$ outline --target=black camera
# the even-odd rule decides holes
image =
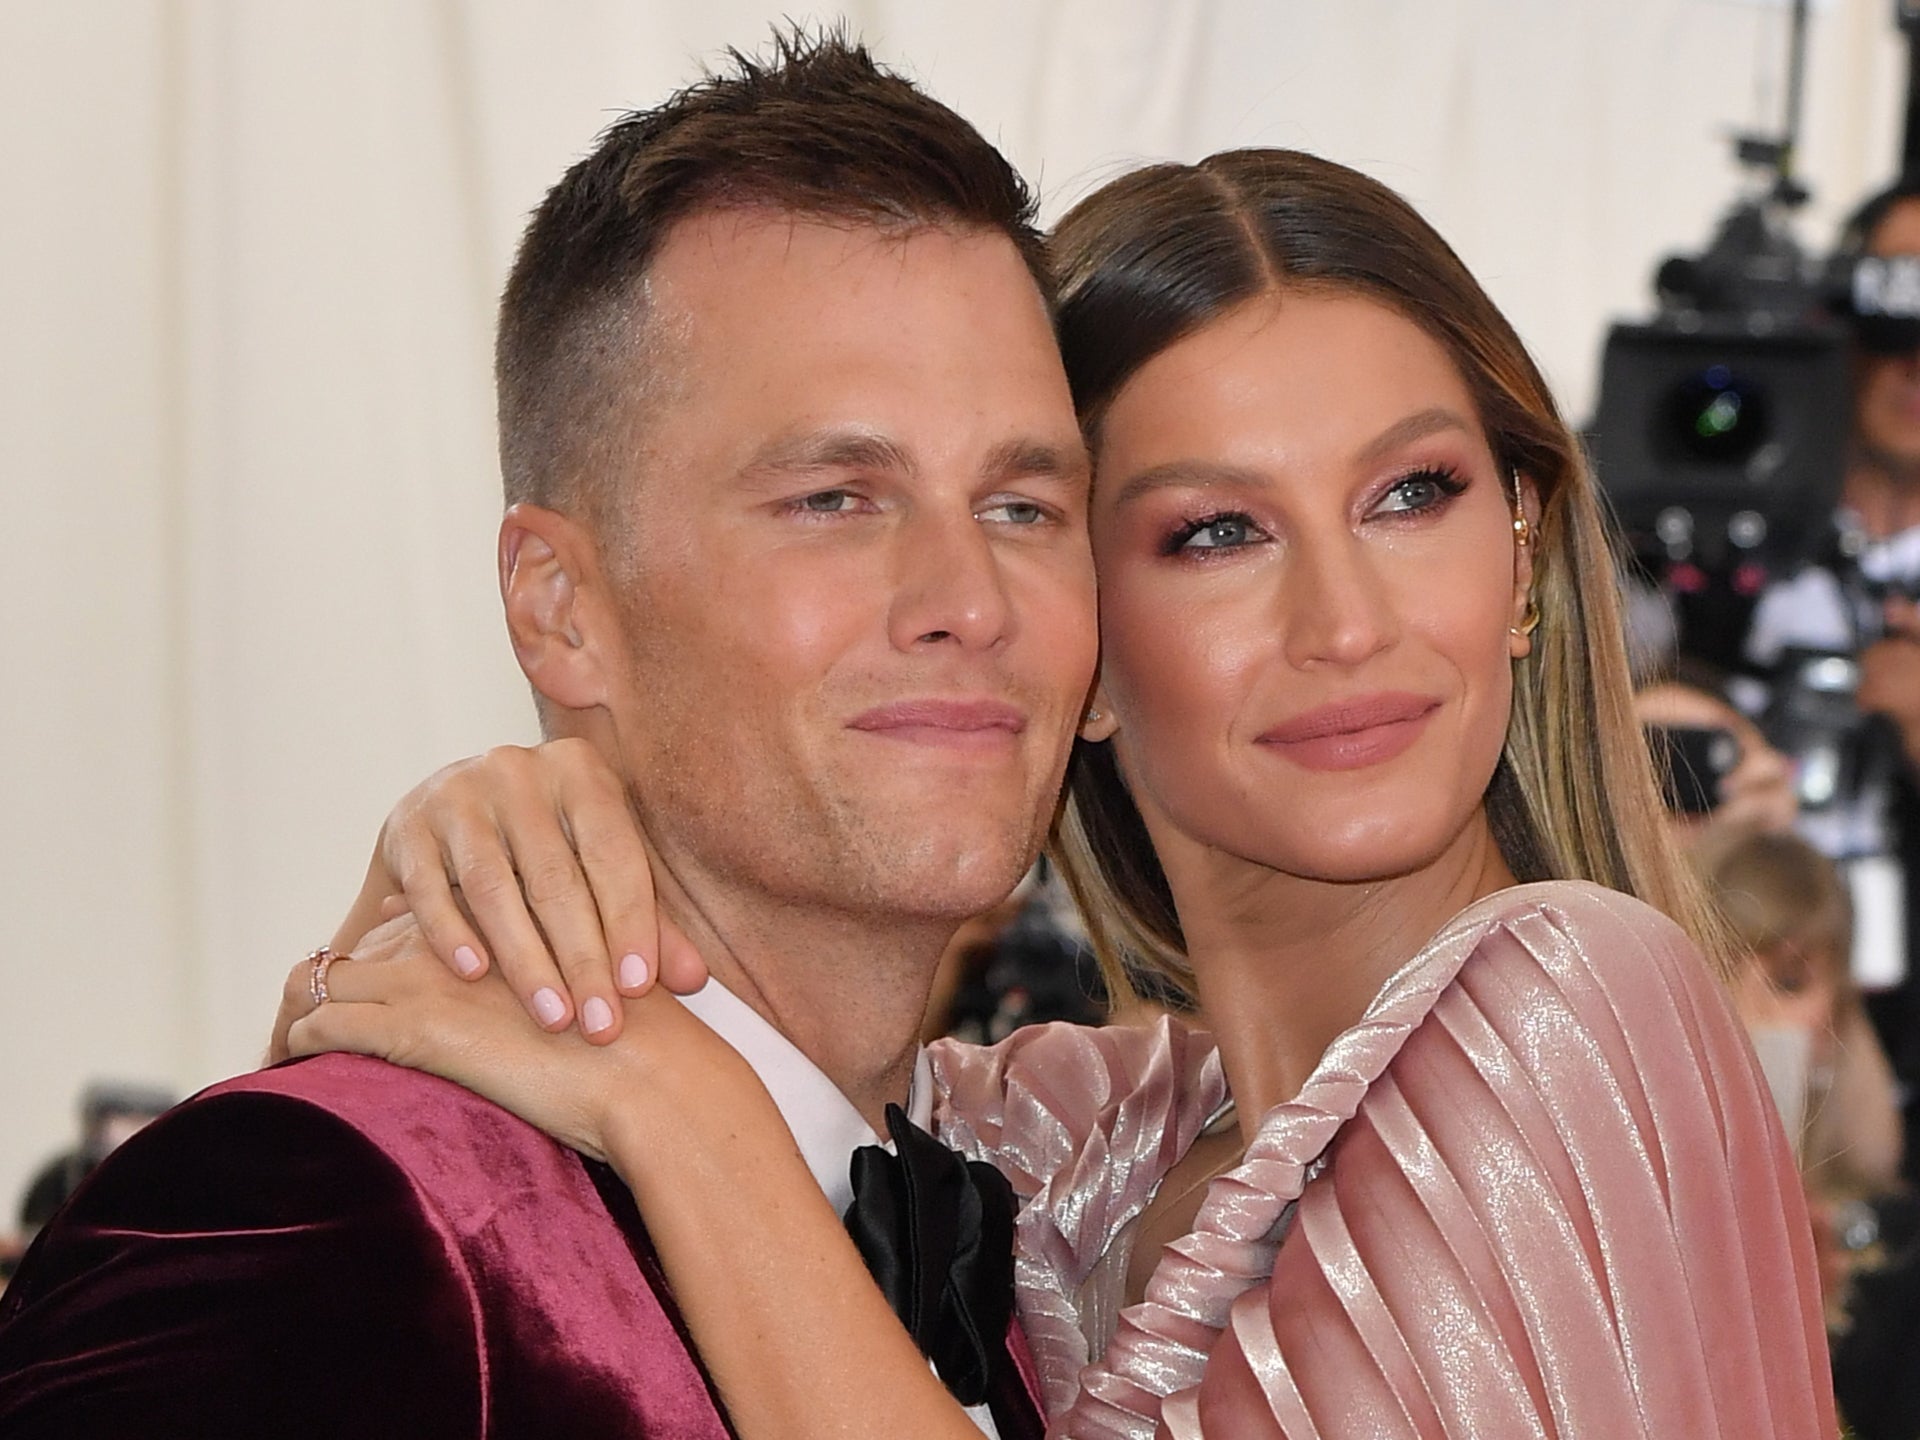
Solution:
[[[1851,423],[1851,356],[1855,352],[1920,351],[1920,257],[1839,256],[1819,261],[1806,256],[1784,228],[1787,203],[1777,195],[1736,205],[1702,255],[1665,260],[1655,277],[1661,308],[1650,322],[1614,324],[1605,343],[1599,409],[1589,438],[1599,472],[1637,562],[1659,581],[1679,576],[1683,590],[1718,581],[1751,595],[1765,579],[1816,557],[1828,540],[1845,468]]]
[[[1869,576],[1873,558],[1834,525],[1852,447],[1855,356],[1920,351],[1920,257],[1866,256],[1864,224],[1853,227],[1840,254],[1812,257],[1794,240],[1789,221],[1808,194],[1792,175],[1804,67],[1806,4],[1793,6],[1786,122],[1780,138],[1737,137],[1736,158],[1762,179],[1728,210],[1703,251],[1666,258],[1655,274],[1657,309],[1651,320],[1611,326],[1603,357],[1599,405],[1589,437],[1600,482],[1612,503],[1635,568],[1671,605],[1679,651],[1730,673],[1763,671],[1768,699],[1759,718],[1770,739],[1797,760],[1802,808],[1851,813],[1885,768],[1885,739],[1856,707],[1857,651],[1877,637],[1880,601],[1893,581]],[[1814,562],[1829,579],[1819,637],[1777,633],[1763,644],[1752,623],[1763,589]],[[1920,75],[1919,2],[1898,11]],[[1908,115],[1909,169],[1920,146],[1920,98]],[[1801,603],[1799,578],[1778,602]]]
[[[1741,751],[1737,738],[1727,728],[1648,724],[1643,727],[1662,785],[1666,808],[1674,814],[1690,816],[1706,815],[1717,809],[1724,800],[1723,782],[1739,763]]]

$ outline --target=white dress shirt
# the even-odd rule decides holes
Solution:
[[[767,1090],[794,1137],[802,1157],[837,1214],[844,1214],[853,1201],[850,1167],[853,1152],[862,1146],[882,1144],[891,1152],[894,1146],[877,1135],[852,1103],[823,1072],[781,1032],[718,981],[710,979],[700,991],[678,998],[747,1061]],[[917,1051],[906,1112],[914,1124],[931,1131],[933,1084],[930,1063],[923,1047]],[[967,1407],[967,1414],[984,1434],[999,1440],[987,1404]]]

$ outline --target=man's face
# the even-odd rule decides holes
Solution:
[[[1903,467],[1920,467],[1920,351],[1894,355],[1865,356],[1859,363],[1856,387],[1856,422],[1859,442],[1874,454]],[[1875,228],[1866,249],[1875,256],[1920,255],[1920,200],[1903,200],[1892,205]]]
[[[1052,811],[1095,661],[1094,583],[1085,525],[1088,465],[1043,301],[1011,243],[999,236],[931,229],[899,234],[751,210],[694,215],[674,228],[650,270],[648,327],[675,392],[646,421],[622,489],[624,552],[604,555],[627,632],[623,670],[608,706],[623,767],[662,858],[684,885],[717,882],[786,904],[847,912],[961,918],[997,902],[1030,863]]]

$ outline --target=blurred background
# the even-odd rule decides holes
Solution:
[[[494,300],[525,214],[605,123],[695,78],[720,46],[759,47],[775,19],[847,20],[878,52],[979,124],[1041,189],[1049,219],[1096,183],[1137,162],[1249,144],[1303,147],[1361,168],[1405,193],[1448,236],[1534,348],[1576,422],[1594,412],[1606,326],[1652,309],[1651,273],[1663,254],[1700,248],[1743,184],[1728,136],[1778,130],[1788,89],[1789,7],[1780,0],[890,0],[826,7],[692,0],[0,0],[0,494],[8,533],[0,717],[0,1200],[9,1212],[39,1164],[76,1143],[84,1087],[101,1079],[180,1093],[258,1062],[287,967],[331,932],[355,893],[380,820],[401,793],[442,762],[537,732],[498,617],[491,546],[500,506],[493,455],[490,338]],[[1839,216],[1898,169],[1908,58],[1888,0],[1824,0],[1811,6],[1798,175],[1814,194],[1793,222],[1812,253],[1830,247]]]

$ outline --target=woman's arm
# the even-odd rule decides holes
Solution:
[[[633,1190],[694,1339],[743,1440],[779,1437],[978,1437],[973,1424],[941,1385],[889,1308],[804,1162],[770,1098],[746,1062],[678,1002],[659,993],[628,1002],[627,1025],[614,1043],[594,1047],[572,1031],[548,1034],[529,1024],[507,987],[495,981],[465,984],[436,959],[417,921],[402,917],[364,938],[353,960],[334,963],[329,975],[330,1001],[290,1027],[294,1054],[350,1049],[442,1075],[479,1092],[585,1154],[608,1161]]]
[[[705,961],[672,923],[657,916],[648,851],[620,779],[587,741],[563,738],[531,749],[506,745],[442,768],[403,797],[382,826],[358,897],[329,944],[337,953],[349,954],[368,933],[400,912],[412,911],[430,948],[455,973],[474,980],[496,967],[543,1029],[563,1029],[579,1017],[581,1031],[597,1044],[616,1038],[624,1017],[618,997],[643,995],[657,979],[680,994],[697,989],[706,979]],[[287,1029],[309,1007],[305,962],[292,967],[270,1041],[268,1061],[285,1059]]]

